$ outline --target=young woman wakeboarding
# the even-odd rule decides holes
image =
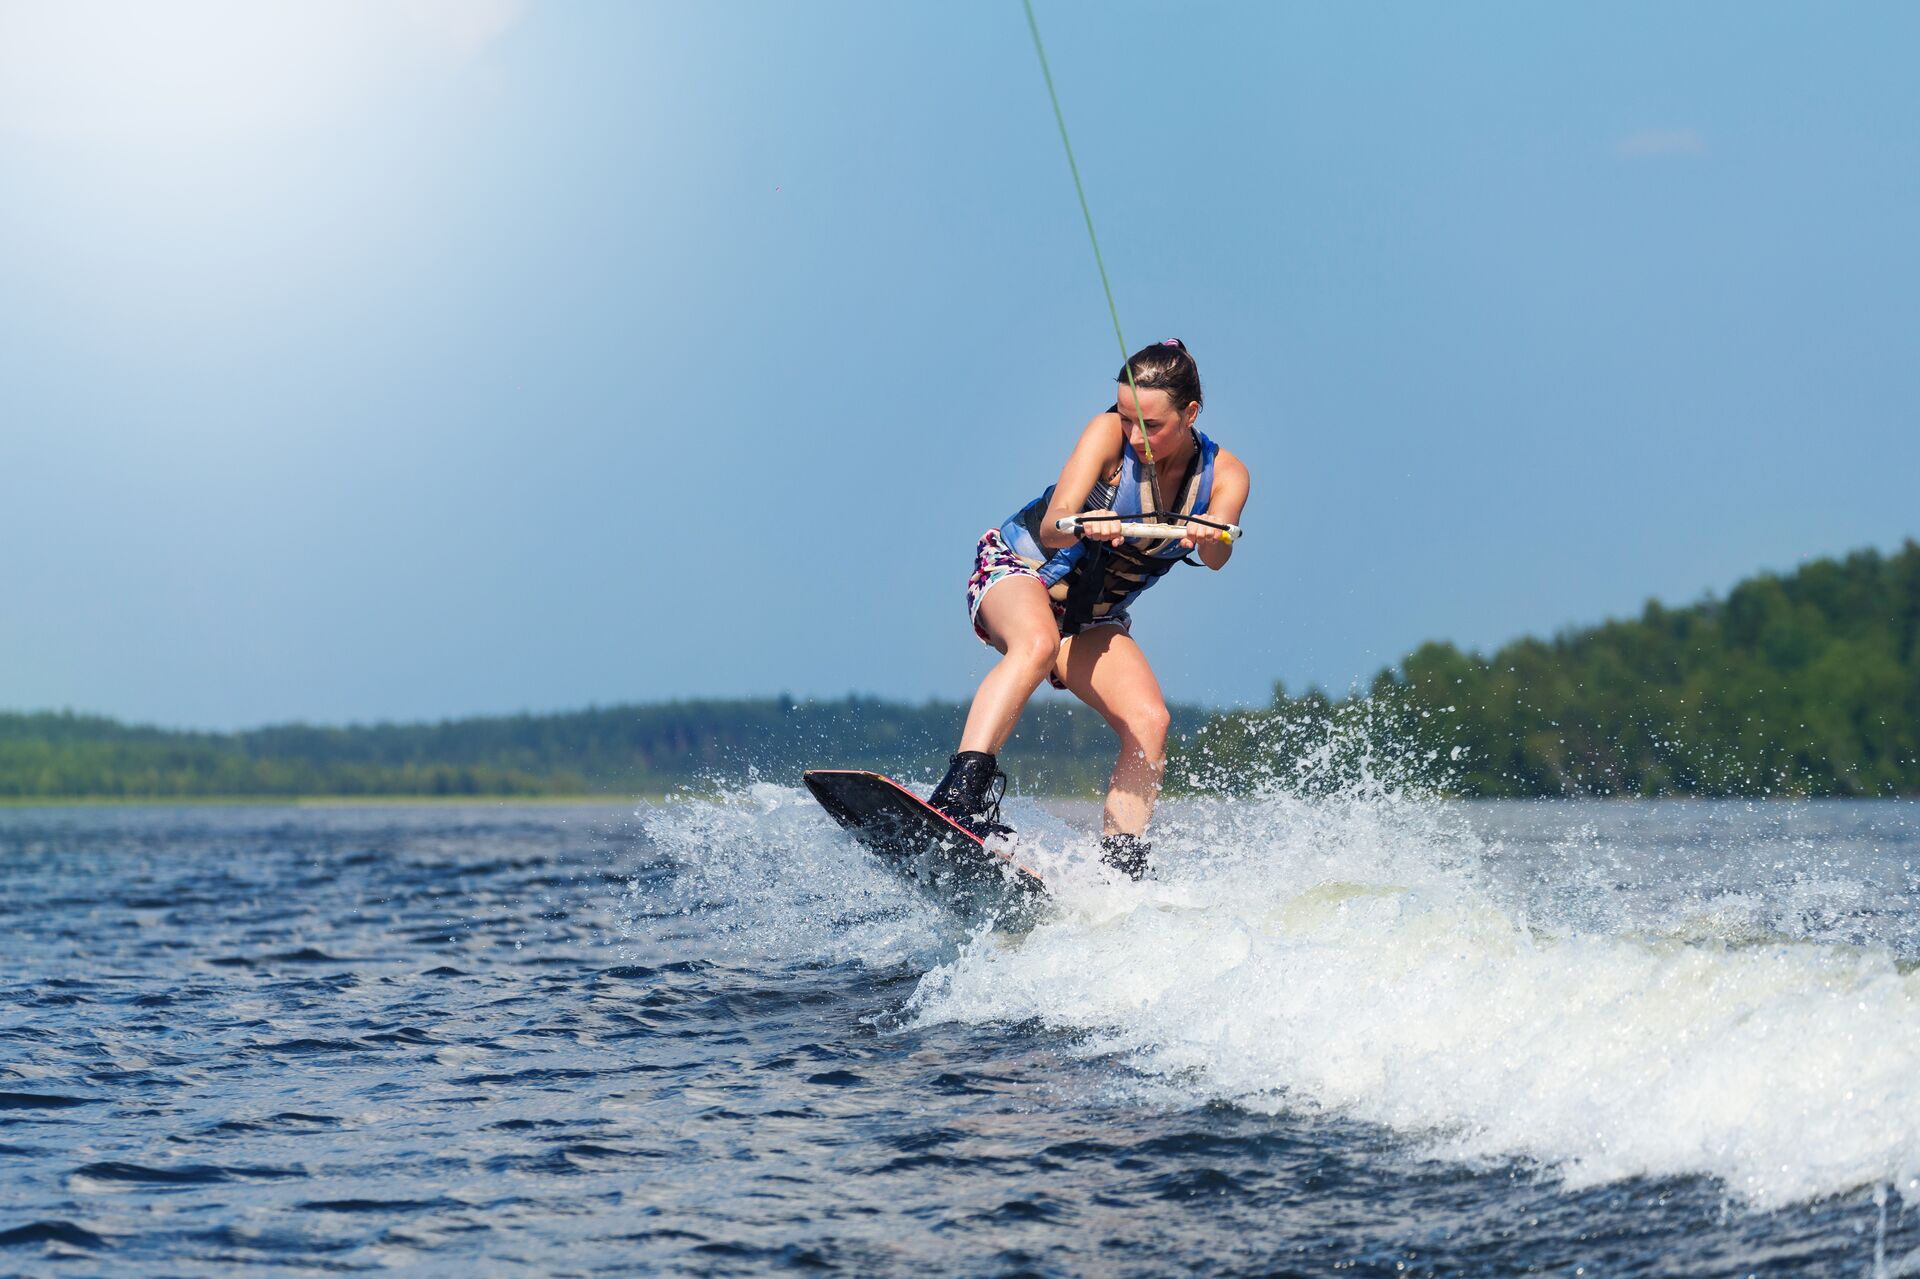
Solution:
[[[1117,402],[1087,425],[1055,484],[980,540],[966,595],[976,634],[1004,655],[978,686],[956,755],[928,803],[979,836],[1008,832],[997,817],[1005,780],[995,758],[1042,679],[1072,692],[1105,719],[1120,741],[1104,809],[1103,861],[1136,879],[1146,871],[1149,849],[1145,834],[1164,771],[1168,715],[1163,694],[1145,655],[1129,633],[1133,600],[1191,552],[1210,569],[1224,568],[1232,553],[1232,537],[1249,492],[1247,468],[1194,427],[1203,403],[1197,364],[1177,338],[1134,353],[1118,376]],[[1122,536],[1122,522],[1166,524],[1166,535],[1154,539]]]

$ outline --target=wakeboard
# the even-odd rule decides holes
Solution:
[[[868,771],[819,769],[805,772],[802,781],[824,809],[880,859],[946,905],[965,915],[1030,916],[1044,900],[1047,892],[1040,876],[995,840],[985,843],[898,783],[882,775]]]

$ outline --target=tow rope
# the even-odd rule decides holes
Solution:
[[[1121,353],[1128,386],[1133,395],[1136,414],[1140,417],[1141,455],[1146,469],[1155,515],[1160,514],[1164,504],[1161,496],[1156,465],[1145,424],[1131,362],[1131,352],[1125,340],[1090,210],[1049,66],[1031,0],[1022,0],[1028,24],[1070,169]]]

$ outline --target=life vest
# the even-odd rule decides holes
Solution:
[[[1123,616],[1134,599],[1180,562],[1192,563],[1176,536],[1151,542],[1126,542],[1117,547],[1081,540],[1056,551],[1044,547],[1040,540],[1041,527],[1056,486],[1051,486],[1005,521],[1000,532],[1013,551],[1036,564],[1039,575],[1057,604],[1063,605],[1062,634],[1072,634],[1098,621]],[[1154,509],[1147,468],[1125,440],[1118,475],[1112,481],[1095,484],[1081,511],[1111,510],[1123,518],[1138,518]],[[1197,447],[1176,489],[1162,492],[1170,514],[1180,517],[1205,515],[1208,510],[1218,445],[1196,429]]]

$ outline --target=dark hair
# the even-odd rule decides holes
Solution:
[[[1165,391],[1177,412],[1184,412],[1190,404],[1204,403],[1197,363],[1179,338],[1170,338],[1142,349],[1130,358],[1115,379],[1123,385],[1129,382],[1129,371],[1134,385],[1138,390],[1157,389]]]

